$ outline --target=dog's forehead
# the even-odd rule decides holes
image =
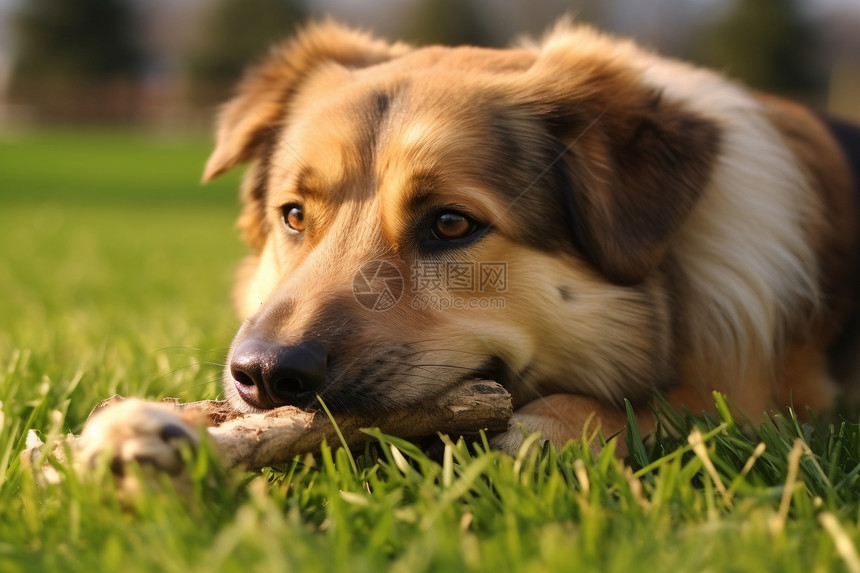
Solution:
[[[513,58],[504,51],[494,50],[433,48],[418,51],[403,58],[368,68],[351,70],[338,66],[326,66],[304,83],[285,115],[281,140],[277,145],[278,165],[311,166],[333,184],[349,177],[380,181],[390,172],[444,170],[449,173],[481,167],[496,167],[496,163],[508,165],[525,159],[517,147],[518,133],[525,130],[523,112],[510,102],[508,77],[521,72],[533,56],[526,52],[513,52]]]
[[[503,135],[492,123],[499,120],[486,102],[491,96],[490,86],[470,84],[461,72],[431,73],[382,73],[378,70],[366,76],[355,72],[341,72],[324,73],[308,83],[286,114],[274,151],[274,165],[281,168],[275,175],[292,178],[297,183],[312,181],[334,188],[346,187],[358,191],[355,181],[378,182],[393,170],[422,172],[444,166],[449,171],[456,168],[465,151],[475,145],[493,145],[493,139]]]
[[[410,194],[436,194],[439,206],[465,204],[480,214],[489,211],[506,214],[509,219],[532,216],[545,228],[559,226],[555,201],[557,181],[553,169],[559,152],[556,141],[534,115],[516,105],[510,96],[510,78],[526,69],[534,56],[516,51],[514,59],[493,59],[500,51],[469,49],[463,51],[440,49],[420,50],[416,55],[367,69],[351,70],[335,66],[322,70],[307,82],[287,114],[273,165],[279,167],[270,188],[328,204],[327,211],[348,204],[352,210],[358,202],[381,202],[382,215],[403,214],[410,204]],[[271,202],[285,202],[276,193]],[[469,205],[470,197],[481,203]]]

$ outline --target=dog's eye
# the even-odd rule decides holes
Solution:
[[[439,240],[447,241],[465,238],[469,235],[474,232],[477,227],[476,223],[466,216],[458,212],[448,211],[440,214],[434,221],[432,227],[432,233],[434,237]]]
[[[297,232],[301,232],[305,229],[303,208],[299,205],[295,204],[288,204],[282,208],[283,216],[283,220],[285,224],[289,229]]]

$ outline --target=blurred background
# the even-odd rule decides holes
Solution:
[[[225,98],[245,63],[259,56],[273,42],[289,34],[304,19],[329,15],[387,37],[417,43],[468,43],[493,46],[506,46],[519,34],[539,34],[565,12],[610,31],[632,37],[662,52],[717,68],[760,89],[782,93],[848,118],[860,118],[860,0],[515,0],[0,0],[0,127],[58,122],[148,126],[181,130],[208,128],[214,104]]]

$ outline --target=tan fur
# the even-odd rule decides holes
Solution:
[[[788,403],[828,410],[838,390],[828,370],[828,348],[855,302],[842,286],[850,276],[856,224],[848,167],[828,133],[810,114],[776,101],[761,99],[716,74],[662,58],[589,29],[563,24],[540,43],[509,50],[431,47],[415,51],[326,23],[308,28],[249,74],[220,115],[217,144],[204,175],[207,180],[246,160],[252,162],[243,184],[242,234],[255,252],[243,265],[235,300],[245,322],[235,341],[257,336],[287,346],[315,341],[333,358],[321,397],[333,408],[381,411],[428,400],[468,376],[497,375],[515,398],[515,421],[559,444],[581,435],[586,419],[604,424],[604,436],[621,429],[626,420],[621,401],[626,397],[639,407],[645,428],[652,424],[647,404],[656,391],[695,410],[711,407],[710,391],[721,390],[752,416]],[[479,264],[504,261],[508,280],[504,289],[448,288],[433,293],[410,282],[420,264]],[[354,273],[371,260],[391,263],[405,280],[401,302],[382,313],[363,308],[352,295]],[[429,216],[452,208],[491,228],[472,242],[434,254],[420,249]],[[281,219],[284,206],[297,204],[305,210],[304,231],[291,234]],[[456,308],[434,309],[416,303],[435,293]],[[511,450],[522,440],[522,431],[515,427],[496,444]],[[224,388],[237,407],[245,408],[228,369]]]

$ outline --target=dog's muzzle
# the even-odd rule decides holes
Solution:
[[[246,338],[237,345],[234,351],[230,366],[230,370],[238,393],[243,400],[255,408],[268,409],[289,405],[305,408],[315,400],[317,392],[325,383],[328,357],[326,351],[318,344],[311,342],[290,346],[286,346],[270,341],[257,338]]]

